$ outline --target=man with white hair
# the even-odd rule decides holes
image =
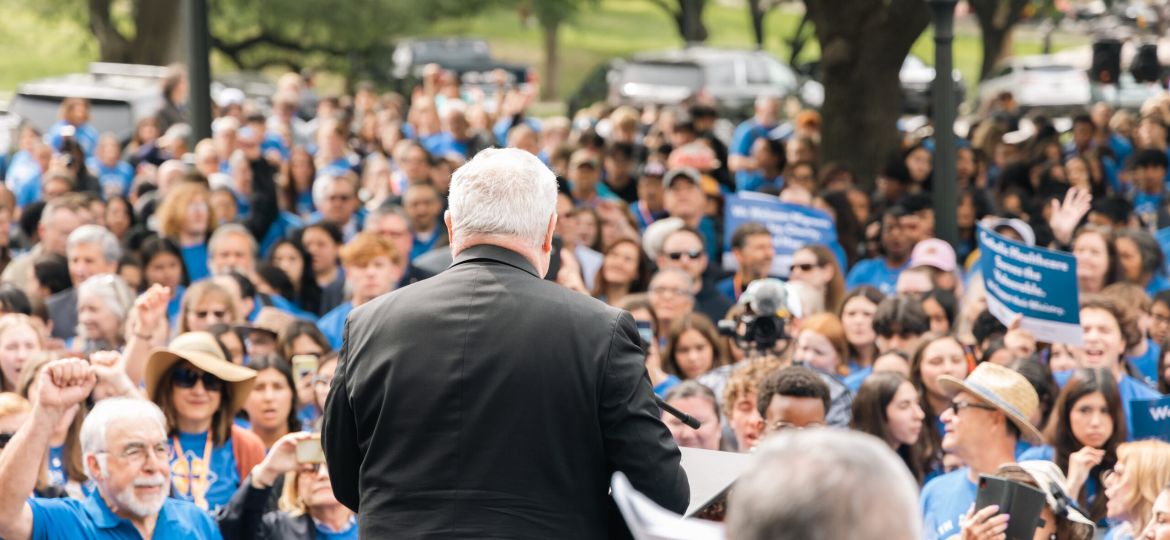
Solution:
[[[310,215],[309,222],[328,221],[342,229],[344,242],[348,242],[359,232],[363,230],[366,216],[366,211],[358,197],[357,178],[350,173],[339,175],[322,175],[315,180],[312,190],[313,199],[318,211]]]
[[[237,224],[229,224],[218,227],[208,241],[209,267],[212,275],[222,275],[234,270],[246,276],[251,276],[254,271],[258,247],[255,239],[245,226]]]
[[[753,457],[754,464],[735,485],[729,496],[727,515],[727,537],[739,540],[808,540],[849,538],[856,540],[917,540],[921,538],[921,521],[917,512],[917,486],[905,465],[886,443],[872,436],[853,431],[820,428],[780,433],[757,447]]]
[[[340,358],[325,408],[322,438],[336,499],[359,513],[362,536],[414,538],[483,538],[487,537],[589,539],[607,536],[608,479],[616,469],[626,473],[634,487],[665,507],[681,513],[689,501],[689,489],[677,447],[661,420],[646,371],[638,332],[630,314],[543,279],[549,268],[556,220],[556,181],[552,172],[533,155],[518,149],[485,149],[453,174],[446,221],[454,262],[447,272],[376,298],[353,310],[345,326]]]
[[[81,425],[81,445],[85,468],[97,489],[84,500],[30,498],[49,447],[53,429],[66,414],[89,396],[97,380],[95,368],[85,361],[76,358],[52,361],[38,375],[33,396],[34,408],[0,455],[0,476],[4,481],[0,488],[0,537],[8,540],[86,538],[219,539],[221,534],[210,516],[191,503],[169,497],[170,475],[170,451],[164,414],[155,404],[141,399],[111,398],[99,401]]]
[[[78,321],[77,306],[77,287],[92,275],[116,273],[122,250],[116,237],[107,229],[98,225],[82,225],[69,234],[66,246],[66,254],[72,287],[48,297],[45,302],[53,324],[52,337],[67,339],[75,336]]]

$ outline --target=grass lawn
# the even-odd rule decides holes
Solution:
[[[568,96],[597,65],[611,58],[629,55],[639,51],[676,48],[682,45],[672,20],[659,8],[644,0],[602,0],[599,7],[586,9],[561,30],[561,66],[557,75],[561,96]],[[13,91],[20,82],[35,78],[84,70],[86,63],[97,58],[97,44],[82,23],[49,19],[35,14],[15,1],[0,2],[6,9],[6,16],[0,20],[0,98]],[[488,39],[496,56],[508,60],[527,63],[544,70],[541,31],[534,25],[526,26],[512,9],[494,9],[473,18],[442,21],[419,33],[430,35],[471,35]],[[747,9],[711,1],[705,13],[705,22],[710,34],[709,45],[724,47],[752,47],[753,39]],[[766,19],[766,48],[784,60],[788,58],[789,48],[785,41],[800,22],[799,10],[789,5],[772,11]],[[976,79],[981,52],[977,27],[960,22],[955,41],[955,64],[971,86]],[[1034,31],[1017,32],[1014,48],[1015,54],[1037,54],[1042,46]],[[933,41],[929,29],[916,42],[913,52],[929,62],[933,62]],[[1057,49],[1086,44],[1085,36],[1064,33],[1055,35],[1054,45]],[[820,52],[814,39],[801,54],[801,60],[815,59]]]

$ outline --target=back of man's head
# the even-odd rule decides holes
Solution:
[[[522,150],[509,148],[483,150],[452,174],[449,199],[449,215],[452,226],[453,248],[462,249],[471,236],[504,238],[535,247],[540,246],[545,239],[550,220],[556,211],[557,188],[555,174],[535,156]]]
[[[916,484],[903,463],[887,444],[869,435],[851,431],[822,428],[778,434],[757,447],[753,466],[735,485],[729,497],[727,520],[728,537],[740,540],[832,540],[844,538],[859,540],[910,540],[922,537]]]

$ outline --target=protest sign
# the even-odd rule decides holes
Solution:
[[[844,251],[839,244],[833,219],[825,212],[814,208],[782,202],[777,197],[759,193],[725,194],[725,217],[723,267],[732,271],[738,267],[731,251],[731,239],[736,229],[745,223],[754,222],[764,225],[771,233],[776,255],[772,267],[772,276],[787,277],[794,253],[805,245],[820,244],[827,246],[836,254],[842,271],[847,267]]]
[[[978,243],[981,254],[980,265],[986,291],[988,310],[1005,325],[1010,325],[1016,314],[1024,315],[1019,328],[1032,332],[1038,341],[1080,345],[1083,337],[1079,321],[1079,306],[1075,259],[1071,254],[1026,245],[1009,239],[980,226],[978,230]]]
[[[1155,438],[1170,442],[1170,396],[1154,400],[1135,400],[1129,402],[1129,412],[1131,416],[1132,430],[1132,440]]]

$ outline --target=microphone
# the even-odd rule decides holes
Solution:
[[[676,418],[686,425],[696,430],[700,428],[701,424],[698,420],[691,416],[668,404],[656,395],[655,400],[660,408]]]

